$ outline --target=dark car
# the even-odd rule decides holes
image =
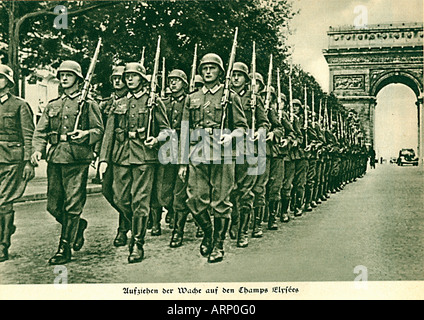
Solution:
[[[415,152],[413,149],[403,149],[399,151],[399,156],[397,160],[397,162],[398,166],[402,166],[405,164],[410,164],[414,166],[418,166],[418,157],[416,157]]]

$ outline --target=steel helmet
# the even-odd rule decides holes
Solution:
[[[57,78],[59,78],[60,71],[61,72],[71,72],[75,74],[78,77],[83,80],[84,78],[82,72],[81,66],[78,62],[70,60],[66,60],[61,63],[57,71]]]
[[[124,72],[125,68],[124,66],[114,66],[112,70],[112,75],[111,73],[110,79],[112,82],[112,77],[117,76],[118,76],[122,77]]]
[[[270,90],[271,96],[272,94],[275,98],[276,96],[276,91],[274,87],[272,86],[270,86]],[[265,91],[264,89],[260,94],[266,97],[267,93],[266,89]]]
[[[218,65],[224,74],[225,73],[225,69],[223,63],[223,62],[220,56],[214,53],[208,53],[204,55],[200,61],[198,68],[198,73],[201,74],[202,66],[205,64],[210,63]]]
[[[188,84],[187,76],[185,72],[179,69],[173,69],[168,76],[168,79],[173,78],[178,78],[182,80],[187,86]]]
[[[235,62],[233,66],[233,72],[236,71],[242,72],[245,76],[247,81],[249,78],[249,72],[248,67],[245,63],[241,62]]]
[[[8,66],[6,65],[0,64],[0,74],[6,77],[9,82],[10,87],[13,87],[15,84],[13,77],[14,74],[12,69]]]
[[[256,72],[256,81],[258,81],[263,85],[261,86],[265,87],[265,83],[263,77],[260,73]],[[250,73],[249,76],[249,78],[252,78],[253,77],[253,73]]]
[[[126,73],[134,73],[138,74],[144,79],[148,81],[149,81],[146,74],[146,70],[144,66],[138,62],[131,62],[126,64],[124,70],[123,75]]]
[[[196,74],[195,77],[195,81],[194,79],[195,84],[202,84],[203,86],[204,82],[203,79],[200,75]]]

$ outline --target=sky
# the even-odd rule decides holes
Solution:
[[[294,45],[293,62],[301,65],[304,70],[311,73],[327,93],[329,89],[329,71],[327,63],[323,55],[322,50],[328,48],[328,41],[327,32],[331,26],[353,25],[358,16],[354,9],[358,6],[365,6],[368,14],[368,24],[407,22],[423,22],[423,0],[293,0],[294,10],[300,10],[299,14],[295,16],[291,24],[292,34],[289,38],[289,44]],[[375,131],[383,131],[391,139],[386,139],[380,132],[376,132],[376,143],[381,154],[385,157],[391,157],[394,150],[401,148],[406,144],[413,144],[416,151],[417,140],[417,117],[415,103],[415,97],[410,89],[402,85],[392,85],[381,91],[377,98],[378,109],[376,115],[381,126]],[[392,115],[399,115],[399,106],[405,107],[403,114],[409,116],[407,123],[415,123],[405,129],[405,117],[397,117]],[[384,128],[389,125],[392,129],[389,136]],[[396,97],[395,101],[389,97]]]

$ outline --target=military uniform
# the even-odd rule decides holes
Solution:
[[[250,164],[248,157],[260,156],[257,147],[253,141],[247,139],[251,139],[252,133],[262,129],[264,133],[269,130],[270,126],[262,101],[257,93],[255,109],[255,128],[252,128],[253,124],[252,91],[246,88],[246,84],[238,93],[247,121],[249,129],[254,131],[248,131],[246,137],[246,142],[243,156],[247,156],[240,163],[236,163],[235,168],[235,186],[231,195],[233,206],[231,221],[232,228],[237,229],[234,236],[237,235],[237,247],[246,247],[248,244],[248,228],[254,205],[255,195],[253,191],[259,172],[260,163]],[[248,68],[244,63],[236,62],[232,71],[239,71],[245,74],[246,83],[249,78]],[[263,134],[262,139],[264,143],[265,134]]]
[[[131,231],[131,217],[126,216],[124,212],[120,212],[119,208],[115,204],[113,200],[112,184],[113,176],[111,168],[108,168],[103,175],[102,184],[102,193],[108,202],[117,210],[119,215],[118,224],[118,231],[113,243],[116,247],[125,246],[127,242],[127,234],[130,229]],[[113,111],[117,101],[127,95],[128,91],[127,87],[125,85],[122,89],[116,90],[108,97],[100,102],[99,106],[102,116],[103,124],[106,125],[108,117]],[[124,66],[117,66],[113,68],[110,80],[115,76],[123,77]],[[96,145],[95,149],[96,155],[100,154],[102,141],[99,141]],[[100,176],[98,165],[97,172],[97,176]]]
[[[90,163],[94,158],[94,146],[102,137],[104,129],[98,104],[93,100],[89,98],[84,102],[78,127],[79,130],[88,131],[88,135],[81,139],[73,140],[70,134],[74,131],[78,111],[81,92],[77,91],[71,94],[64,94],[48,103],[36,127],[33,138],[33,151],[46,155],[48,184],[47,195],[47,210],[62,226],[61,238],[57,254],[50,260],[50,264],[61,264],[70,260],[70,245],[76,251],[80,250],[83,244],[82,234],[87,226],[87,220],[80,219],[86,200],[86,188]],[[62,71],[75,71],[67,68],[69,63],[65,61],[59,68],[58,74]],[[51,145],[47,151],[47,144]],[[71,67],[75,64],[71,63]]]
[[[14,221],[14,211],[13,207],[14,201],[21,197],[25,190],[28,180],[34,176],[23,179],[25,165],[29,165],[31,153],[31,141],[34,129],[33,114],[29,105],[23,100],[9,93],[0,95],[0,196],[0,262],[4,261],[8,259],[8,250],[11,244],[11,237],[15,230]],[[13,71],[8,67],[0,64],[0,74],[8,78],[10,86],[14,84],[13,79]]]
[[[235,151],[228,147],[221,151],[220,138],[220,130],[221,120],[224,111],[221,104],[224,88],[223,84],[217,84],[209,89],[205,86],[198,91],[188,95],[184,106],[183,121],[188,121],[189,127],[192,132],[190,140],[194,140],[193,134],[199,133],[203,135],[199,142],[194,142],[190,151],[188,183],[187,189],[188,199],[187,204],[196,220],[205,233],[200,249],[202,256],[208,256],[208,262],[217,262],[222,260],[224,253],[224,240],[228,231],[232,208],[230,196],[234,186],[235,165],[234,163]],[[239,96],[231,90],[226,114],[225,130],[238,130],[242,136],[247,128],[247,122]],[[202,70],[202,65],[209,63],[217,65],[224,72],[223,64],[221,58],[214,54],[206,54],[200,62],[198,70]],[[212,226],[209,210],[214,217],[214,225]],[[181,139],[183,144],[187,137]]]
[[[169,154],[164,155],[170,163],[158,165],[156,172],[153,191],[152,210],[153,226],[152,231],[152,235],[160,235],[160,226],[162,207],[167,209],[170,220],[170,224],[173,229],[172,236],[170,243],[170,247],[178,247],[182,245],[184,230],[185,225],[189,211],[186,203],[187,199],[186,186],[187,188],[187,180],[183,181],[178,174],[179,165],[177,164],[178,160],[178,145],[177,140],[180,136],[181,132],[181,124],[186,95],[183,87],[181,91],[175,94],[171,94],[167,99],[163,100],[173,136],[168,142],[170,146]],[[176,69],[171,71],[168,77],[169,82],[174,78],[178,78],[182,80],[186,88],[188,86],[187,77],[183,70]]]
[[[152,112],[151,125],[151,135],[161,140],[165,130],[170,128],[163,103],[157,96],[156,103],[151,111],[147,105],[149,97],[148,93],[144,88],[137,92],[130,92],[124,97],[116,101],[115,106],[108,118],[100,154],[100,162],[105,162],[112,166],[113,178],[112,188],[113,192],[113,200],[119,210],[132,219],[132,235],[129,248],[130,254],[128,259],[130,263],[139,262],[145,257],[143,248],[150,208],[151,198],[155,169],[158,162],[158,148],[148,148],[145,144],[148,133],[150,111]],[[145,79],[145,69],[137,63],[128,63],[124,73],[135,72],[141,74]]]

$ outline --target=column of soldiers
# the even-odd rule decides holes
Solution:
[[[2,121],[0,132],[1,163],[0,198],[0,261],[7,260],[11,237],[15,228],[13,224],[13,202],[23,194],[28,181],[34,177],[34,168],[42,158],[47,160],[47,210],[62,227],[57,251],[49,261],[51,265],[69,263],[73,251],[81,251],[88,222],[81,217],[85,203],[89,164],[98,157],[104,196],[118,213],[118,231],[113,243],[116,247],[129,246],[128,263],[136,263],[144,260],[144,246],[148,228],[153,236],[161,236],[162,208],[167,210],[172,234],[169,244],[173,249],[182,246],[188,215],[192,215],[201,238],[200,253],[211,263],[223,261],[227,234],[241,249],[248,246],[249,238],[264,237],[263,223],[268,230],[277,230],[280,222],[286,223],[312,210],[347,184],[364,175],[367,167],[367,151],[358,132],[359,126],[356,114],[352,109],[344,122],[328,118],[327,110],[317,112],[298,99],[287,99],[280,89],[278,76],[276,89],[271,85],[272,67],[271,62],[266,85],[262,75],[241,62],[235,62],[226,69],[220,55],[208,52],[201,59],[191,84],[185,72],[176,68],[167,75],[168,96],[160,98],[154,89],[157,74],[148,75],[142,63],[132,62],[114,68],[110,78],[114,89],[110,97],[98,103],[87,97],[77,124],[78,103],[84,78],[79,63],[65,60],[58,69],[58,77],[63,94],[49,102],[35,128],[31,110],[26,102],[10,94],[9,90],[14,84],[12,70],[0,64],[0,110]],[[253,144],[246,143],[242,149],[241,156],[255,155],[257,163],[238,162],[237,143],[240,139],[251,140]],[[161,147],[165,141],[172,143],[169,164],[161,163]]]

